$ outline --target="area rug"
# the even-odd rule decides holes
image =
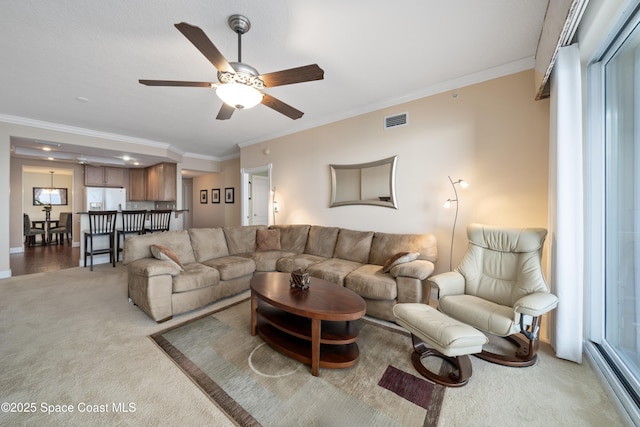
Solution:
[[[287,357],[272,349],[257,336],[253,338],[250,333],[250,302],[246,300],[152,335],[151,339],[236,423],[245,426],[436,426],[445,391],[444,387],[430,383],[418,375],[411,364],[411,338],[405,331],[365,318],[358,321],[360,358],[354,367],[343,369],[320,369],[318,377],[312,377],[310,367]]]

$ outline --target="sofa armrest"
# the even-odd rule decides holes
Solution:
[[[394,266],[389,272],[394,278],[401,277],[409,277],[414,278],[419,280],[423,280],[430,276],[434,269],[434,265],[432,262],[424,260],[415,260],[410,262],[405,263]]]
[[[144,277],[150,277],[162,275],[170,275],[172,276],[180,274],[180,269],[176,264],[168,261],[160,260],[153,258],[143,258],[130,262],[127,266],[129,273]]]
[[[454,271],[443,273],[430,277],[429,280],[438,290],[438,299],[447,295],[459,295],[464,293],[465,285],[465,279],[460,273]]]
[[[525,296],[516,301],[514,305],[514,312],[535,317],[540,316],[556,308],[558,303],[558,297],[552,294],[539,292],[537,293],[533,293]]]

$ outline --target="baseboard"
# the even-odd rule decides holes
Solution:
[[[18,253],[22,253],[24,252],[24,248],[23,246],[19,246],[21,247],[10,248],[10,252],[8,253],[13,254]]]
[[[10,278],[11,276],[11,270],[7,270],[3,271],[0,271],[0,279]]]

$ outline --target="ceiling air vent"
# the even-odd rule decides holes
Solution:
[[[400,114],[391,116],[388,116],[384,118],[384,129],[388,129],[393,128],[400,126],[406,125],[408,121],[408,113],[404,113]]]

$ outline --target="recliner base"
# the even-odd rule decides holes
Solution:
[[[412,334],[413,347],[415,351],[412,354],[412,362],[415,369],[423,376],[430,381],[448,387],[460,387],[466,385],[472,373],[472,368],[471,361],[468,355],[463,355],[455,357],[447,356],[436,350],[428,347],[418,338]],[[430,356],[434,356],[442,359],[453,365],[457,371],[451,372],[447,375],[441,375],[427,369],[422,363],[422,359]]]
[[[537,336],[533,336],[529,339],[525,339],[519,335],[514,335],[500,337],[509,341],[517,347],[515,353],[511,354],[501,354],[487,351],[483,349],[483,351],[474,355],[489,362],[505,366],[514,367],[526,367],[534,365],[537,361],[537,352],[539,345]],[[539,316],[534,319],[534,326],[537,326],[539,322]]]

